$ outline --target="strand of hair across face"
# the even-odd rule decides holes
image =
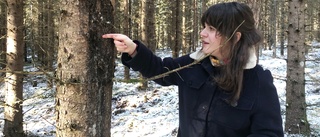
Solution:
[[[237,27],[233,32],[231,36],[221,45],[220,45],[209,54],[208,54],[205,56],[187,65],[180,67],[164,73],[160,74],[150,78],[145,79],[145,81],[149,81],[157,79],[162,78],[169,75],[170,74],[181,70],[189,67],[199,63],[201,61],[209,56],[215,51],[224,46],[227,42],[231,40],[231,39],[235,34],[236,32],[239,28],[245,21],[244,19]]]

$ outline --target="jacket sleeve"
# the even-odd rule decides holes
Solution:
[[[259,82],[260,89],[258,97],[256,101],[257,104],[256,104],[254,113],[251,119],[252,119],[251,132],[252,134],[248,136],[250,137],[282,137],[284,136],[282,122],[281,112],[279,100],[277,93],[277,91],[273,83],[273,79],[271,74],[269,70],[264,70],[260,76],[260,84]]]
[[[122,63],[126,66],[133,69],[134,71],[138,71],[145,77],[150,78],[157,75],[162,74],[170,70],[172,70],[178,67],[179,67],[177,61],[172,58],[164,58],[163,60],[159,57],[153,54],[153,52],[149,50],[146,46],[139,41],[134,41],[137,45],[137,54],[132,58],[126,53],[122,53]],[[175,74],[170,74],[169,76],[165,76],[165,77],[154,80],[157,83],[164,86],[173,85],[177,85],[176,76]]]

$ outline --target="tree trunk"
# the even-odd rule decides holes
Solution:
[[[36,46],[36,51],[37,57],[38,55],[37,61],[39,61],[43,70],[47,70],[49,71],[53,70],[53,62],[55,50],[54,25],[53,1],[51,0],[38,0],[38,8],[39,12],[38,19],[38,40]]]
[[[148,35],[147,30],[147,21],[148,19],[146,14],[147,14],[146,10],[148,10],[147,0],[142,0],[140,1],[141,7],[140,12],[141,22],[140,26],[141,30],[141,41],[145,44],[146,44],[147,48],[149,46],[148,43],[149,40],[147,39],[150,38],[146,35]],[[141,82],[139,84],[139,88],[142,90],[146,90],[148,86],[148,82],[143,80],[145,79],[141,73],[139,75]]]
[[[155,5],[154,0],[145,0],[141,1],[142,6],[141,11],[142,9],[140,16],[141,14],[141,21],[142,19],[141,28],[142,42],[146,44],[149,49],[153,52],[155,52],[156,48],[156,44],[155,25],[154,20],[155,22],[155,14],[154,16]],[[143,90],[147,88],[148,86],[148,82],[145,81],[140,84],[140,88]],[[144,79],[142,75],[140,75],[140,76],[142,80]]]
[[[24,42],[23,19],[23,0],[7,0],[7,7],[8,5],[7,15],[7,70],[5,82],[6,88],[6,95],[5,99],[6,105],[4,109],[4,116],[5,120],[4,131],[4,135],[7,137],[20,137],[24,136],[23,129],[23,116],[22,112],[23,94],[23,75],[15,72],[22,71],[24,62],[23,63],[24,57]]]
[[[305,13],[305,0],[293,0],[289,2],[289,15],[288,38],[287,75],[286,98],[286,114],[285,127],[285,131],[291,134],[302,134],[308,136],[310,135],[310,131],[309,124],[307,118],[306,111],[305,88],[305,17],[304,19]]]
[[[318,31],[317,31],[317,41],[320,41],[320,11],[318,10]],[[320,4],[319,4],[320,5]],[[320,6],[319,6],[320,7]],[[318,8],[319,9],[319,8]]]
[[[285,10],[285,2],[283,1],[278,1],[280,2],[279,6],[280,4],[280,24],[279,22],[280,26],[280,40],[279,38],[280,44],[280,55],[283,56],[284,54],[284,50],[285,34],[285,19],[287,18]]]
[[[5,3],[0,3],[0,10],[1,8],[0,15],[0,23],[1,21],[0,26],[0,68],[1,70],[5,68],[6,66],[6,37],[7,29],[6,31],[7,26],[6,13],[7,15],[6,11],[7,7]],[[0,76],[3,76],[4,74],[5,73],[0,73]]]
[[[172,25],[171,29],[174,35],[173,36],[173,42],[174,42],[172,50],[172,57],[175,58],[179,57],[179,53],[181,49],[181,42],[182,40],[181,35],[182,37],[181,28],[181,13],[180,9],[181,5],[180,4],[180,0],[177,0],[173,1],[173,9],[172,7],[173,12],[173,16]]]
[[[140,1],[141,7],[140,12],[141,22],[140,26],[141,30],[141,41],[145,44],[147,44],[148,40],[147,37],[146,23],[147,24],[146,20],[147,20],[146,16],[147,4],[146,5],[147,0],[142,0]],[[145,45],[147,46],[149,45]]]
[[[44,69],[51,72],[55,70],[54,69],[53,65],[55,60],[55,56],[57,52],[57,48],[58,46],[56,42],[55,36],[55,28],[54,19],[55,15],[53,9],[53,5],[57,3],[56,2],[55,0],[47,0],[46,7],[47,7],[46,9],[47,23],[46,21],[47,29],[47,39],[46,37],[47,44],[46,55],[44,64],[45,68]],[[49,78],[47,84],[48,82],[48,87],[53,87],[53,79],[51,78]]]
[[[270,20],[271,18],[270,25],[271,23],[270,27],[271,35],[270,33],[271,37],[271,41],[270,46],[272,46],[273,52],[273,58],[276,58],[277,54],[276,55],[277,49],[277,27],[278,29],[277,20],[277,16],[275,15],[278,15],[277,8],[278,4],[277,6],[277,2],[276,0],[272,0],[271,3]]]
[[[145,23],[146,23],[145,27],[147,36],[147,44],[149,49],[154,52],[156,51],[156,42],[155,25],[155,1],[153,0],[146,0],[146,5],[145,9],[146,13]]]
[[[122,1],[116,0],[111,0],[111,2],[113,6],[114,12],[113,10],[114,22],[119,22],[115,24],[114,23],[114,28],[115,32],[121,32],[121,25],[123,24],[119,23],[123,21],[120,19],[122,19],[124,15],[123,14],[122,15],[123,11],[121,11],[121,7],[123,6],[121,2]]]
[[[248,5],[252,10],[254,14],[254,16],[256,27],[259,27],[260,23],[260,15],[261,17],[260,13],[261,9],[261,4],[262,4],[261,0],[246,0],[246,2]]]
[[[45,32],[48,30],[44,28],[46,22],[45,21],[45,17],[44,0],[38,0],[38,29],[37,33],[38,33],[36,40],[37,38],[37,42],[35,46],[35,53],[36,57],[35,61],[39,62],[41,65],[42,68],[43,66],[43,61],[45,57],[45,55],[46,43],[44,38],[46,37]]]
[[[174,34],[172,27],[173,28],[172,26],[174,25],[173,22],[174,15],[173,12],[173,6],[172,6],[174,1],[172,1],[168,0],[168,4],[169,8],[168,10],[170,10],[167,15],[167,25],[166,30],[167,34],[166,38],[167,40],[168,41],[164,42],[164,46],[165,45],[171,49],[172,50],[173,50],[173,46],[174,44],[173,45],[174,36],[173,38]]]
[[[60,7],[61,9],[60,14],[59,45],[58,54],[57,75],[58,81],[56,99],[56,114],[57,128],[56,137],[110,137],[111,113],[112,81],[114,70],[114,48],[112,40],[104,40],[100,37],[105,33],[113,33],[113,8],[110,1],[98,0],[89,0],[85,1],[71,0],[62,0]]]
[[[140,16],[141,16],[140,13],[141,15],[140,11],[141,7],[140,3],[141,1],[136,0],[132,0],[132,7],[131,11],[132,15],[133,19],[132,17],[133,21],[131,22],[132,24],[132,39],[141,39],[141,27],[140,23],[142,23]]]
[[[123,0],[124,14],[124,19],[123,24],[124,34],[131,38],[131,25],[130,27],[131,21],[131,4],[130,0]],[[126,66],[124,66],[124,78],[125,80],[129,80],[130,78],[130,69]]]
[[[56,52],[55,32],[54,17],[53,5],[55,1],[56,0],[47,0],[45,4],[46,4],[46,13],[45,11],[47,18],[46,22],[47,28],[47,36],[46,40],[47,42],[46,55],[44,65],[46,70],[51,71],[53,71],[53,68],[54,56]]]
[[[262,19],[260,18],[261,14],[261,11],[263,4],[261,1],[262,0],[246,0],[245,3],[247,3],[250,8],[252,9],[254,16],[256,27],[256,28],[260,29],[262,25],[260,23]],[[260,45],[264,43],[262,43],[260,44],[255,46],[256,48],[257,60],[257,64],[259,61],[259,51],[261,46],[263,45]]]
[[[272,27],[275,27],[272,21],[273,21],[272,10],[272,2],[271,0],[267,0],[265,4],[266,20],[265,25],[266,25],[265,29],[266,35],[266,45],[265,50],[271,50],[272,48],[272,44],[274,40],[273,39],[272,34],[273,36]]]
[[[183,40],[186,41],[182,45],[184,49],[183,52],[184,55],[190,53],[193,45],[194,46],[192,42],[192,31],[193,27],[192,25],[194,21],[194,15],[193,17],[194,8],[193,1],[195,0],[185,0],[185,3],[183,5],[184,9],[183,13],[184,19],[185,24],[183,25],[184,27],[183,36],[184,36]],[[188,5],[190,6],[185,6]]]
[[[187,22],[186,18],[190,16],[187,16],[187,7],[185,5],[187,4],[187,0],[181,0],[182,5],[181,8],[182,21],[181,26],[182,27],[181,30],[181,38],[182,36],[181,40],[182,38],[181,46],[183,47],[182,50],[182,55],[183,55],[187,54],[187,50],[189,45],[188,42],[186,35],[186,33],[187,29],[186,31],[187,27],[188,29]]]
[[[198,2],[199,1],[195,0],[193,2],[193,9],[194,7],[193,14],[193,22],[191,23],[193,23],[192,27],[193,25],[192,37],[192,41],[191,39],[192,43],[193,47],[192,46],[192,51],[194,51],[197,49],[195,48],[199,46],[199,25],[200,21],[199,20],[199,16],[198,12],[199,10],[198,6]]]

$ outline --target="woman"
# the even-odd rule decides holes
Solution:
[[[133,41],[125,35],[119,34],[105,34],[102,38],[113,38],[118,51],[123,52],[122,57],[122,63],[136,71],[140,71],[144,76],[149,78],[189,64],[199,60],[199,63],[170,74],[154,81],[161,85],[177,85],[179,88],[179,126],[178,137],[268,137],[282,137],[283,133],[282,120],[280,112],[280,107],[276,89],[273,83],[273,79],[269,70],[265,70],[260,66],[256,64],[256,58],[254,46],[262,39],[254,25],[254,20],[252,11],[247,5],[235,2],[221,3],[210,7],[202,16],[201,22],[204,27],[200,34],[202,43],[202,49],[194,53],[174,59],[169,57],[162,59],[154,55],[145,45],[138,41]]]

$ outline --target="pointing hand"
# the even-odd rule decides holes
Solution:
[[[105,34],[101,37],[106,38],[110,38],[114,39],[114,41],[117,51],[124,53],[128,53],[130,56],[134,56],[135,51],[136,53],[136,48],[137,46],[130,38],[125,35],[121,34]]]

